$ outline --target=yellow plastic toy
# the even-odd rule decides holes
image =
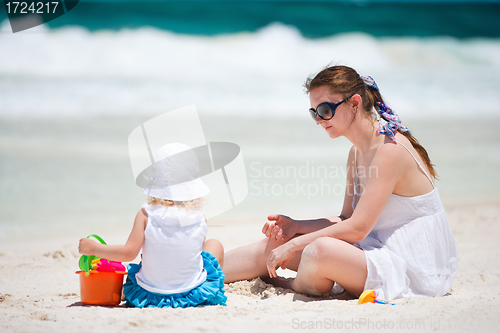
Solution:
[[[377,295],[375,290],[365,290],[360,296],[358,301],[358,305],[366,303],[377,303],[384,304],[397,305],[393,303],[384,302],[377,299]]]
[[[375,290],[365,290],[360,296],[358,301],[358,305],[366,303],[375,303],[377,302],[376,298],[376,294]]]

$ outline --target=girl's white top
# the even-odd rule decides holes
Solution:
[[[175,206],[167,207],[160,205],[150,205],[145,203],[143,205],[148,215],[147,225],[145,231],[145,238],[142,250],[142,267],[136,275],[137,283],[143,288],[151,292],[162,294],[172,294],[186,292],[202,284],[206,278],[206,272],[203,268],[203,260],[201,254],[207,231],[207,227],[202,208],[196,210],[179,208]]]

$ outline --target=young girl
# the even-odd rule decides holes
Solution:
[[[224,252],[220,242],[213,239],[205,241],[207,226],[202,207],[202,198],[209,193],[208,187],[198,178],[199,166],[195,153],[187,146],[180,144],[167,144],[161,148],[155,156],[155,162],[152,168],[153,172],[148,187],[142,191],[148,195],[147,201],[138,212],[130,235],[125,245],[117,245],[111,246],[100,244],[86,238],[80,239],[79,252],[86,255],[94,255],[115,261],[129,261],[134,260],[142,247],[142,262],[138,265],[128,264],[128,278],[123,291],[127,306],[142,307],[186,307],[200,305],[225,305],[226,299],[223,288],[224,275],[222,271]]]

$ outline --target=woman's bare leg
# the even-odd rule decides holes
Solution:
[[[206,251],[210,253],[216,257],[221,267],[221,269],[223,269],[224,261],[224,249],[220,241],[219,241],[215,239],[210,239],[206,241],[205,242],[203,246],[203,250]]]
[[[268,276],[267,265],[267,261],[271,251],[285,242],[269,238],[265,238],[261,241],[240,247],[225,253],[225,264],[224,269],[225,279],[225,283],[231,283],[231,282],[251,279],[257,277]],[[300,251],[289,261],[287,268],[296,271],[299,266],[302,251]]]
[[[313,295],[321,295],[326,293],[332,288],[334,281],[341,285],[347,292],[358,297],[363,291],[367,275],[366,260],[363,250],[349,243],[330,237],[320,237],[310,244],[303,250],[302,259],[298,268],[296,277],[291,284],[292,289],[296,291]]]

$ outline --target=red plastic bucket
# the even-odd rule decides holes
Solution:
[[[119,304],[121,300],[122,289],[123,285],[123,278],[126,272],[114,272],[98,271],[92,270],[88,276],[85,276],[85,271],[78,271],[75,273],[80,275],[80,281],[81,303],[87,305],[111,305],[115,306]]]

